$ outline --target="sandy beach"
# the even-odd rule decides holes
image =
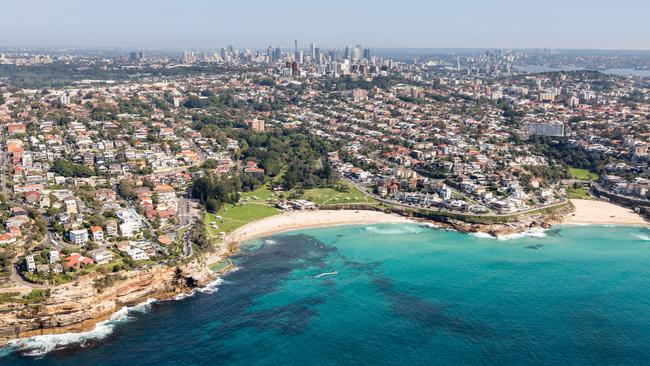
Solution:
[[[353,224],[401,223],[415,222],[404,217],[375,211],[353,210],[318,210],[314,211],[293,211],[255,221],[241,227],[230,234],[226,238],[226,242],[239,242],[258,237],[272,234],[280,232],[306,228]]]
[[[598,224],[619,225],[642,226],[650,226],[650,222],[647,221],[641,216],[632,210],[609,202],[594,200],[571,200],[575,208],[575,212],[567,216],[564,222],[570,224]]]

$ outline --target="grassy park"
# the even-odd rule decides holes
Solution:
[[[245,203],[234,205],[226,205],[216,214],[206,213],[205,218],[206,227],[211,236],[216,236],[221,232],[229,233],[246,224],[252,221],[274,215],[281,211],[268,205],[255,203]],[[210,222],[215,222],[217,227],[213,228]],[[218,215],[222,219],[217,219]]]
[[[277,214],[281,211],[271,206],[271,202],[278,199],[291,196],[295,192],[272,192],[266,184],[253,191],[241,193],[240,203],[233,205],[225,205],[217,214],[205,213],[205,224],[209,234],[214,238],[221,232],[229,233],[252,221]],[[306,189],[299,198],[309,200],[321,206],[336,204],[357,203],[374,204],[379,203],[349,183],[341,181],[346,187],[340,191],[334,188],[320,188]],[[216,229],[211,225],[212,221],[216,224]]]
[[[568,170],[569,173],[573,179],[588,180],[596,180],[598,179],[598,175],[588,170],[579,168],[569,167]]]
[[[570,199],[591,199],[591,197],[589,194],[589,188],[581,187],[570,187],[568,188],[567,189],[567,197]]]
[[[319,205],[355,203],[375,204],[377,201],[366,195],[350,184],[346,182],[342,183],[347,185],[347,190],[343,191],[340,191],[333,188],[322,188],[306,189],[301,198],[309,200]]]

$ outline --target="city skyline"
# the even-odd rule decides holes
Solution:
[[[76,0],[54,3],[38,0],[3,4],[5,18],[0,24],[0,32],[12,35],[0,41],[0,47],[56,47],[141,48],[152,49],[219,48],[231,43],[243,48],[264,48],[270,45],[289,48],[297,36],[302,48],[307,48],[312,41],[324,48],[344,47],[346,43],[367,45],[374,48],[528,48],[649,50],[650,30],[644,24],[643,16],[650,8],[650,4],[637,0],[626,0],[613,7],[603,2],[576,1],[569,3],[551,0],[541,5],[508,0],[484,2],[472,1],[461,4],[417,1],[402,2],[399,7],[388,1],[358,1],[351,5],[338,0],[327,2],[317,1],[295,4],[286,0],[251,1],[246,4],[216,3],[199,0],[182,3],[175,1],[145,1],[130,3],[121,0],[107,4],[89,4]]]

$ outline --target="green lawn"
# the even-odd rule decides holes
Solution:
[[[309,200],[319,205],[337,204],[356,203],[376,204],[377,201],[366,195],[355,187],[345,181],[344,184],[348,185],[349,191],[347,192],[340,192],[332,188],[321,188],[307,189],[301,198]]]
[[[586,180],[596,180],[598,179],[598,175],[588,170],[584,169],[569,167],[568,170],[569,174],[575,179]]]
[[[266,205],[254,203],[248,203],[241,205],[226,205],[216,214],[206,213],[205,218],[205,222],[207,229],[211,236],[216,236],[221,232],[229,233],[242,226],[252,221],[274,215],[281,212],[277,209]],[[212,228],[210,223],[214,221],[217,225],[216,229]],[[221,216],[222,220],[217,219],[216,216]]]
[[[292,192],[286,192],[274,193],[265,185],[264,185],[251,192],[245,192],[241,194],[240,204],[236,205],[226,205],[216,214],[206,213],[205,218],[205,224],[209,234],[214,237],[219,235],[220,232],[229,233],[242,226],[252,221],[274,215],[281,211],[268,205],[268,201],[279,198],[280,194],[288,197]],[[362,203],[377,204],[377,201],[367,196],[352,185],[346,182],[342,182],[350,187],[348,192],[340,192],[332,188],[323,188],[307,189],[301,198],[310,200],[319,205],[354,203]],[[215,229],[209,224],[214,221],[218,227]],[[221,216],[222,220],[217,219],[216,216]]]
[[[241,193],[241,202],[266,202],[268,199],[275,198],[277,195],[268,188],[266,184],[265,184],[253,191]]]
[[[575,187],[571,187],[567,188],[567,197],[570,199],[591,199],[591,197],[588,192],[590,192],[588,188],[581,187],[573,188]]]

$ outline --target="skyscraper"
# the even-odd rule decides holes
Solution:
[[[318,64],[321,64],[321,55],[320,48],[316,47],[314,51],[314,62]]]
[[[363,54],[363,58],[369,61],[370,61],[371,57],[371,52],[370,48],[365,48]]]
[[[316,55],[316,44],[312,42],[310,46],[310,57],[313,63],[314,61],[315,63]]]
[[[351,57],[352,61],[359,61],[361,57],[361,47],[362,46],[358,45],[352,50],[352,55]]]
[[[296,40],[294,41],[295,45],[294,56],[294,60],[298,60],[299,59],[298,46],[298,41]]]

